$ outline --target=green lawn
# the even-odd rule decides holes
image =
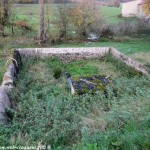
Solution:
[[[146,52],[150,52],[150,36],[146,35],[144,36],[142,36],[138,38],[130,38],[130,40],[116,41],[111,40],[106,42],[101,41],[97,42],[89,42],[74,44],[62,44],[54,46],[55,47],[113,47],[117,49],[123,53],[127,55],[131,55],[135,53],[143,52],[148,53]],[[122,37],[119,38],[122,39]]]
[[[124,18],[120,17],[121,13],[121,6],[120,8],[116,8],[112,7],[103,6],[100,8],[100,13],[101,11],[103,18],[104,16],[104,20],[107,22],[105,23],[112,24],[116,24],[122,22],[129,21],[127,22],[132,22],[136,21],[136,18]]]

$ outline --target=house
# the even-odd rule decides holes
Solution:
[[[144,14],[142,10],[142,0],[129,0],[131,1],[123,2],[122,5],[122,17],[140,17],[144,16]]]

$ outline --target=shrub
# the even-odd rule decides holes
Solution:
[[[69,18],[71,27],[72,26],[73,26],[76,32],[77,39],[78,38],[84,39],[87,38],[90,33],[97,33],[100,28],[101,28],[102,23],[102,18],[99,11],[95,5],[94,1],[89,0],[87,1],[83,0],[85,1],[80,2],[76,4],[71,8],[70,9]]]
[[[27,31],[32,30],[32,29],[29,24],[25,21],[16,21],[15,23],[14,21],[14,26],[23,30]]]
[[[60,77],[62,72],[61,68],[56,68],[53,70],[54,74],[55,75],[53,75],[55,79],[61,78]]]
[[[111,32],[115,34],[116,35],[128,35],[133,36],[133,35],[138,33],[138,34],[140,33],[141,34],[145,33],[144,34],[146,33],[147,35],[150,31],[150,27],[148,21],[149,20],[143,19],[139,19],[134,22],[122,22],[115,25],[112,25],[107,27],[110,31]]]
[[[111,30],[109,26],[106,28],[102,29],[101,34],[101,36],[102,38],[113,39],[114,34],[112,30]]]

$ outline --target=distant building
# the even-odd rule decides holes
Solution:
[[[140,17],[144,16],[144,14],[142,10],[142,0],[131,0],[127,2],[123,2],[122,5],[122,16],[125,17]]]

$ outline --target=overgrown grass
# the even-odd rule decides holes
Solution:
[[[2,82],[2,78],[4,74],[5,70],[5,64],[6,60],[4,58],[0,58],[0,84]]]
[[[132,74],[129,71],[125,72],[125,77],[118,76],[112,80],[111,86],[106,87],[108,92],[107,97],[102,93],[98,92],[94,95],[87,94],[83,96],[71,96],[67,87],[66,79],[62,73],[60,78],[56,80],[53,76],[53,70],[58,67],[62,67],[62,72],[66,71],[66,66],[56,59],[52,59],[41,60],[37,58],[23,58],[23,66],[18,76],[18,80],[16,82],[16,87],[10,95],[11,99],[17,103],[16,112],[13,119],[8,126],[0,126],[0,145],[31,146],[40,144],[45,144],[46,146],[51,145],[52,149],[90,149],[88,150],[106,149],[150,149],[149,140],[149,123],[150,119],[149,112],[150,86],[150,82],[148,78],[144,76],[139,76]],[[122,67],[122,72],[126,70],[120,63],[115,63],[117,62],[113,59],[109,57],[103,61],[107,62],[110,61],[115,65],[118,70]],[[89,60],[89,64],[86,60],[87,65],[96,66],[94,65],[100,61]],[[80,63],[71,63],[75,69],[82,64]],[[94,70],[89,66],[88,70]],[[76,70],[72,70],[77,74]]]
[[[102,60],[89,60],[69,63],[69,64],[65,66],[57,59],[49,59],[43,60],[36,58],[23,58],[23,66],[18,76],[18,80],[16,82],[16,87],[10,94],[11,101],[17,104],[15,111],[14,117],[10,119],[10,123],[6,126],[0,126],[0,146],[8,146],[12,145],[19,146],[36,146],[42,144],[49,145],[54,149],[71,149],[106,150],[121,149],[125,150],[134,149],[136,150],[141,149],[150,150],[150,124],[149,126],[150,118],[149,112],[150,110],[150,80],[146,77],[138,74],[130,68],[126,67],[121,63],[109,57]],[[107,96],[100,92],[93,95],[87,94],[83,96],[76,96],[72,97],[69,92],[69,90],[64,73],[67,69],[72,76],[94,74],[105,74],[112,75],[112,83],[107,88]],[[56,47],[89,47],[112,46],[124,53],[129,55],[147,64],[149,61],[150,40],[149,36],[145,36],[131,39],[128,41],[110,41],[88,42],[76,44],[64,44],[53,46]],[[24,47],[35,47],[36,45],[33,38],[36,36],[36,31],[30,32],[23,37],[21,31],[17,30],[15,37],[0,38],[0,54],[3,50],[8,51],[13,48]],[[117,9],[104,7],[100,10],[104,12],[107,23],[117,23],[125,19],[116,17],[120,14],[120,9]],[[28,7],[21,7],[17,10],[19,14],[20,19],[24,19],[24,15],[30,17],[36,17],[38,10],[37,6],[33,5]],[[4,72],[4,68],[6,60],[5,58],[0,58],[0,80]],[[61,68],[62,75],[57,80],[52,76],[57,68]],[[46,47],[50,47],[52,45],[47,44]],[[138,53],[142,51],[142,55]]]

